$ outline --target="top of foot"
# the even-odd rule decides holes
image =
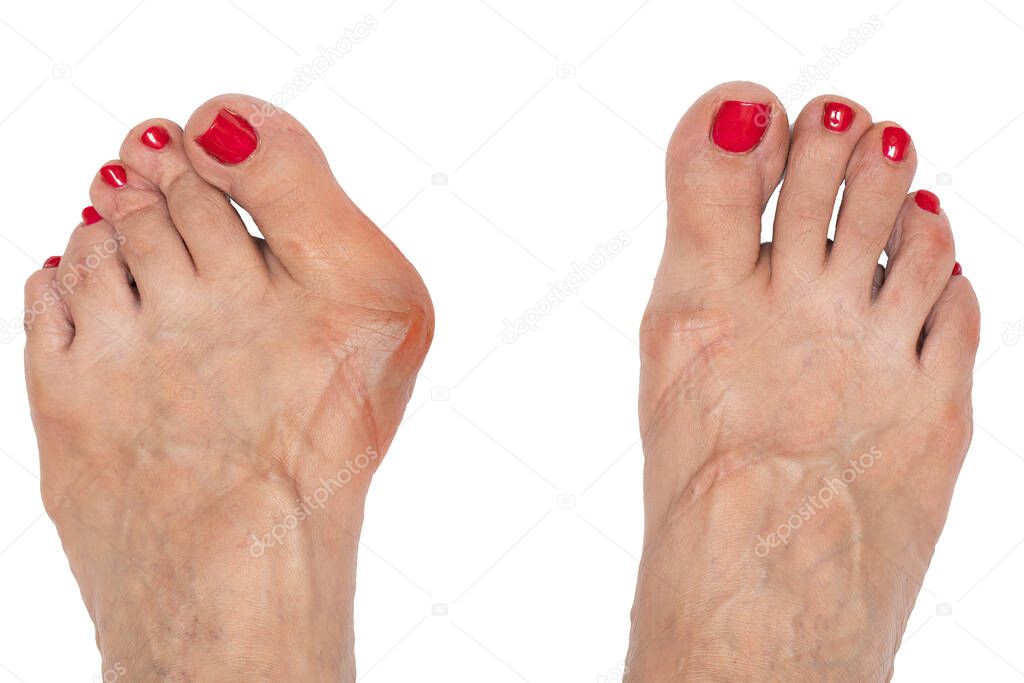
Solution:
[[[971,373],[978,335],[978,308],[971,286],[956,268],[950,223],[931,192],[909,192],[917,160],[911,136],[895,122],[875,122],[862,106],[840,97],[816,97],[799,113],[791,134],[786,111],[771,91],[751,83],[727,83],[698,98],[677,127],[668,154],[669,225],[666,247],[642,330],[643,361],[640,411],[646,458],[646,542],[631,639],[631,680],[883,680],[890,674],[894,653],[945,518],[955,480],[969,441]],[[761,245],[762,212],[784,173],[771,244]],[[827,236],[839,188],[844,187],[834,241]]]
[[[90,186],[91,202],[58,264],[38,271],[28,281],[27,381],[40,447],[44,502],[56,523],[93,620],[105,659],[122,661],[139,679],[158,672],[204,679],[204,667],[230,639],[250,643],[246,661],[228,662],[227,671],[240,680],[347,679],[352,677],[350,618],[355,552],[366,485],[393,437],[432,334],[432,308],[424,285],[410,264],[337,185],[316,142],[294,118],[252,97],[225,94],[200,106],[183,129],[167,119],[147,120],[128,133],[117,160],[104,164]],[[264,239],[249,236],[228,195],[250,214]],[[297,657],[278,656],[284,647]]]

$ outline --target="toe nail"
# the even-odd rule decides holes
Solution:
[[[952,272],[952,276],[958,276],[962,275],[962,268],[960,262],[955,262]]]
[[[915,203],[922,209],[928,211],[936,215],[940,213],[940,199],[933,193],[926,190],[918,190],[915,194]]]
[[[196,138],[196,142],[209,154],[221,163],[231,165],[239,163],[248,158],[257,147],[258,137],[252,126],[242,117],[223,108],[218,114],[210,126],[203,134]]]
[[[849,106],[839,102],[829,102],[825,104],[823,115],[823,125],[828,130],[836,132],[845,132],[850,126],[854,118],[854,110]]]
[[[61,260],[61,256],[51,256],[44,261],[43,266],[44,269],[55,268],[60,264]]]
[[[892,161],[898,162],[904,159],[910,147],[910,136],[903,128],[896,126],[885,127],[882,136],[882,151],[884,156]]]
[[[144,131],[141,136],[142,143],[151,148],[157,150],[161,149],[169,142],[170,138],[169,134],[166,129],[160,126],[151,126]]]
[[[771,120],[771,109],[770,104],[739,101],[726,101],[721,104],[712,126],[712,139],[717,146],[728,152],[743,153],[752,149],[760,142]]]
[[[91,225],[102,220],[102,216],[98,212],[93,206],[87,206],[82,210],[81,215],[83,221],[85,225]]]
[[[125,168],[117,164],[104,165],[100,170],[100,175],[104,182],[113,187],[118,188],[123,187],[126,183],[127,178]]]

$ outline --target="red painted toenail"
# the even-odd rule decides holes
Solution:
[[[93,206],[86,206],[81,213],[82,219],[85,225],[91,225],[102,220],[102,216],[98,212]]]
[[[142,143],[149,147],[157,150],[161,149],[169,142],[170,138],[169,134],[166,129],[160,126],[151,126],[145,130],[141,136]]]
[[[918,190],[915,194],[915,202],[920,208],[935,214],[940,214],[940,199],[933,193],[926,190]]]
[[[825,104],[823,115],[823,125],[828,130],[836,132],[845,132],[850,126],[854,118],[854,110],[849,106],[839,102],[829,102]]]
[[[60,265],[61,260],[61,256],[51,256],[44,261],[43,267],[44,269],[51,268],[55,268]]]
[[[113,187],[118,188],[123,187],[126,183],[127,178],[125,168],[117,164],[104,165],[100,170],[100,175],[104,182]]]
[[[955,262],[952,272],[953,277],[954,276],[958,276],[962,275],[962,270],[961,266],[959,262]]]
[[[714,120],[711,136],[715,144],[727,152],[744,153],[754,148],[763,137],[771,121],[771,104],[736,101],[724,101],[721,106]]]
[[[222,163],[230,165],[240,163],[249,157],[257,147],[258,137],[252,126],[242,117],[223,108],[218,114],[211,125],[203,134],[196,138],[196,142],[205,149],[207,153]]]
[[[898,162],[904,159],[910,146],[910,137],[908,133],[900,127],[894,126],[884,128],[882,136],[882,151],[884,156],[890,160]]]

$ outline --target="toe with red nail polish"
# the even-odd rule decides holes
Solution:
[[[905,158],[909,150],[911,137],[903,128],[896,126],[890,126],[883,129],[882,140],[882,153],[888,159],[895,162],[900,162]]]
[[[102,220],[102,216],[98,212],[93,206],[86,206],[81,213],[82,220],[85,225],[92,225]]]
[[[915,194],[915,203],[922,209],[928,211],[934,214],[940,214],[940,199],[933,193],[926,190],[918,190]]]
[[[849,106],[839,102],[829,102],[825,104],[823,112],[823,125],[827,130],[835,132],[844,132],[850,128],[854,118],[854,110]]]
[[[141,136],[141,140],[143,144],[155,150],[159,150],[166,146],[170,139],[170,136],[167,130],[161,126],[154,125],[146,129]]]
[[[771,104],[737,101],[726,101],[721,104],[714,121],[711,134],[712,140],[719,148],[732,153],[742,153],[750,151],[761,141],[771,121]]]
[[[221,109],[209,127],[203,134],[196,138],[196,142],[212,157],[223,164],[232,165],[240,163],[250,157],[257,147],[258,137],[253,127],[242,117],[225,109]]]
[[[100,175],[105,183],[112,187],[118,188],[122,187],[126,184],[127,178],[126,170],[122,165],[116,164],[110,164],[103,166],[100,170]]]
[[[54,268],[58,267],[61,261],[61,256],[51,256],[44,261],[43,266],[44,269]]]
[[[952,276],[958,276],[962,275],[962,268],[959,262],[955,262],[952,272]]]

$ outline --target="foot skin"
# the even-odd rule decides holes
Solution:
[[[93,621],[105,671],[122,672],[133,680],[354,680],[352,617],[356,551],[366,491],[373,473],[390,444],[432,335],[432,307],[425,288],[415,270],[337,185],[320,148],[296,120],[256,99],[230,94],[213,99],[196,110],[184,130],[168,120],[150,120],[131,130],[115,160],[98,173],[90,189],[93,210],[86,210],[58,265],[38,270],[27,282],[27,382],[40,451],[43,495]],[[226,195],[250,213],[266,241],[250,237]]]
[[[669,216],[666,248],[641,332],[643,355],[640,413],[645,452],[645,544],[634,607],[627,680],[639,683],[685,680],[885,681],[941,529],[971,433],[971,374],[979,333],[979,310],[971,286],[955,267],[952,232],[934,196],[924,191],[907,195],[917,162],[911,139],[894,123],[873,123],[865,108],[836,96],[815,99],[799,114],[791,139],[785,110],[769,90],[746,82],[718,86],[698,100],[680,122],[670,146],[667,173]],[[762,211],[786,168],[771,244],[759,245]],[[846,181],[834,242],[828,240],[829,223],[838,190]],[[889,258],[886,270],[877,264],[884,249]],[[729,102],[762,103],[753,109]]]

